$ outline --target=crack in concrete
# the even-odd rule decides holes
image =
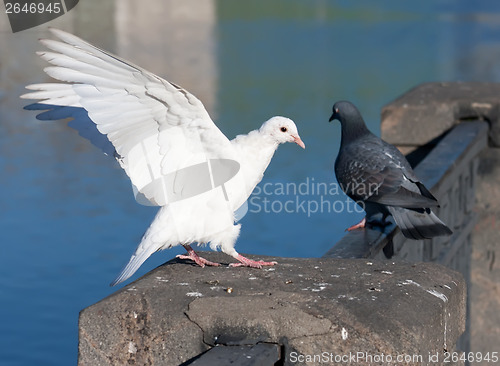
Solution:
[[[188,313],[186,312],[184,312],[184,314],[188,320],[194,324],[200,329],[201,333],[201,340],[203,344],[211,348],[213,347],[213,346],[204,341],[205,336],[205,332],[201,326],[201,325],[196,322],[195,320],[191,319]],[[188,310],[189,312],[189,308],[192,302],[188,304]]]

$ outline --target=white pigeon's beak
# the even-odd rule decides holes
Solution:
[[[298,135],[296,136],[292,136],[294,140],[295,143],[304,149],[305,149],[305,145],[304,143]]]

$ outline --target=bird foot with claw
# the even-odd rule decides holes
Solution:
[[[205,265],[210,266],[220,266],[220,264],[215,262],[212,262],[201,257],[197,255],[195,251],[191,249],[192,250],[188,250],[188,254],[186,255],[177,255],[176,258],[183,259],[188,259],[193,261],[201,267],[205,267]]]
[[[261,268],[264,266],[273,266],[277,264],[279,264],[275,261],[270,262],[260,261],[255,261],[242,256],[238,254],[239,255],[235,258],[241,263],[230,263],[229,266],[232,267],[242,267]]]
[[[359,223],[352,226],[346,229],[345,231],[352,231],[359,228],[364,228],[366,225],[366,218],[363,218]]]

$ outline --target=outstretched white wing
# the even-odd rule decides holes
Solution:
[[[40,100],[36,109],[53,109],[59,107],[78,110],[85,109],[100,133],[106,136],[115,149],[115,156],[139,192],[153,204],[161,206],[187,195],[185,191],[199,191],[205,183],[200,174],[205,177],[211,159],[235,159],[230,142],[212,121],[200,100],[182,88],[122,59],[98,48],[73,35],[60,30],[50,29],[61,40],[40,40],[51,52],[39,52],[39,56],[53,65],[45,68],[46,74],[64,83],[47,83],[27,86],[32,92],[21,97]],[[53,113],[45,112],[45,119],[68,117],[63,113]],[[96,143],[96,139],[82,129],[77,128],[81,135]]]

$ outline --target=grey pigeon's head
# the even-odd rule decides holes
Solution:
[[[329,120],[330,122],[336,119],[343,123],[350,120],[355,119],[362,119],[361,115],[357,108],[351,103],[347,101],[337,101],[333,106],[333,112]]]
[[[346,101],[337,101],[333,106],[333,112],[329,120],[330,122],[334,120],[338,120],[341,122],[342,130],[342,139],[346,141],[351,140],[355,138],[363,135],[369,132],[363,119],[360,113],[356,107],[350,102]]]

